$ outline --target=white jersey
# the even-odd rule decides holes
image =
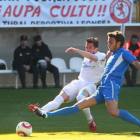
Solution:
[[[82,65],[79,76],[78,75],[79,80],[90,82],[96,83],[100,81],[102,77],[104,69],[105,61],[105,55],[106,57],[105,53],[102,53],[98,51],[97,53],[93,54],[94,55],[98,57],[98,61],[96,62],[91,60],[87,58],[84,58],[83,63],[82,61]]]

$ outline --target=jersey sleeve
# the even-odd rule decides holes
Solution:
[[[135,59],[136,61],[136,57],[132,55],[129,51],[124,51],[122,56],[124,60],[128,62],[128,63],[132,63]]]
[[[104,53],[98,53],[94,54],[98,57],[98,61],[105,60],[106,54]]]

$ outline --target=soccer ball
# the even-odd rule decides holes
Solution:
[[[20,136],[30,136],[32,132],[32,127],[30,123],[28,122],[23,121],[23,122],[18,123],[18,125],[16,127],[16,133]]]

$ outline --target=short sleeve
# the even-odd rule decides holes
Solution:
[[[105,59],[106,55],[105,53],[101,53],[99,52],[95,54],[98,58],[98,61],[103,60]]]
[[[128,63],[132,63],[135,59],[136,61],[136,57],[134,57],[129,51],[124,51],[122,56],[124,60],[128,62]]]

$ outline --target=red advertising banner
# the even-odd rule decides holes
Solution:
[[[66,27],[67,26],[89,26],[87,25],[93,26],[98,24],[102,25],[107,24],[130,23],[131,23],[133,0],[41,0],[23,0],[10,0],[1,0],[0,5],[0,26],[13,26],[17,27],[21,26],[25,27],[36,26],[57,27],[62,26]]]

